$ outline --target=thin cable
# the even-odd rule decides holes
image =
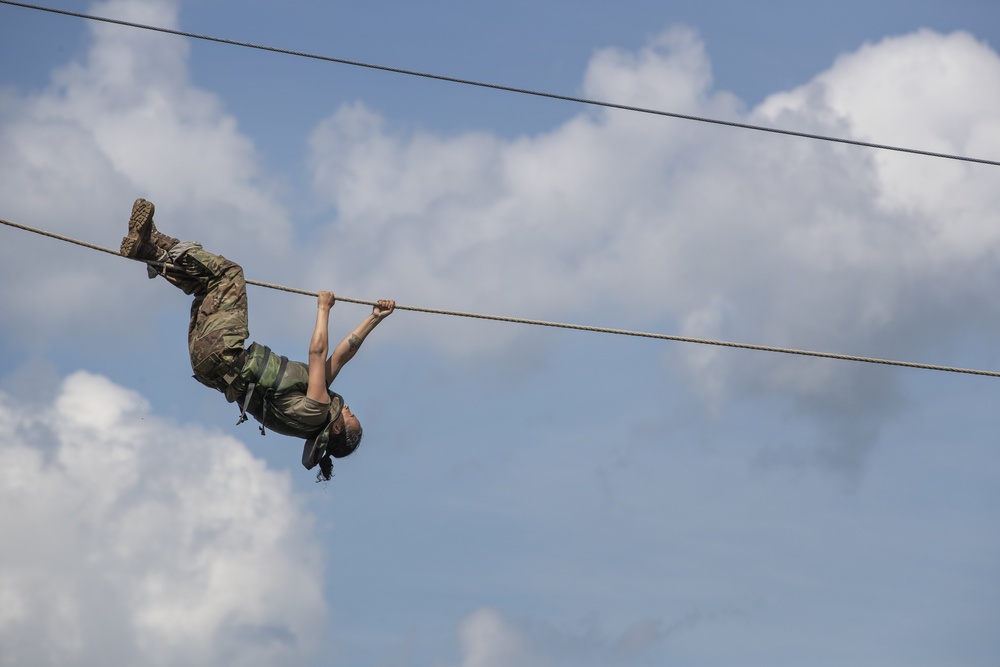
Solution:
[[[815,351],[671,335],[530,319],[401,305],[397,304],[396,309],[426,313],[584,331],[733,348],[883,365],[993,377],[1000,377],[1000,372],[945,366]],[[122,257],[118,251],[3,219],[0,219],[2,224],[87,248]],[[275,290],[316,297],[318,293],[297,288],[246,279],[247,284]],[[375,301],[351,298],[337,295],[336,300],[365,305],[376,305]],[[163,263],[146,260],[133,259],[146,264],[162,268]]]
[[[703,117],[539,91],[399,68],[257,44],[103,17],[8,0],[0,0],[2,4],[112,24],[201,40],[370,69],[447,82],[582,104],[743,129],[862,147],[986,165],[1000,166],[1000,161],[991,160],[861,141]]]

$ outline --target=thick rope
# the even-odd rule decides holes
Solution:
[[[955,367],[824,352],[689,337],[547,321],[404,305],[397,304],[396,309],[426,313],[540,326],[689,343],[847,361],[993,377],[1000,377],[1000,372]],[[120,257],[119,251],[3,219],[0,219],[1,224]],[[247,279],[247,284],[269,289],[316,297],[316,292]],[[374,306],[377,302],[336,295],[338,301]],[[164,263],[138,259],[134,259],[151,266],[163,268]]]
[[[949,154],[782,129],[690,115],[589,99],[423,72],[304,52],[223,38],[58,9],[9,0],[0,0],[2,4],[67,16],[223,44],[393,73],[562,101],[653,115],[730,127],[855,146],[995,166],[1000,166],[1000,161]]]

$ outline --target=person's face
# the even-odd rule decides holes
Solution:
[[[350,410],[349,406],[345,404],[343,408],[339,419],[342,420],[343,427],[348,428],[356,432],[360,430],[360,423],[358,419]]]

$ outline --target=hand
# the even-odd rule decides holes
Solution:
[[[395,305],[395,300],[378,300],[373,309],[372,315],[379,320],[381,320],[388,316],[394,311]]]
[[[329,310],[334,306],[336,299],[335,295],[331,292],[327,291],[318,291],[318,308],[322,309]]]

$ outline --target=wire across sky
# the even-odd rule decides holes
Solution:
[[[697,116],[566,95],[413,70],[312,53],[161,27],[9,0],[0,0],[0,4],[172,35],[286,55],[446,82],[587,105],[742,129],[854,146],[992,166],[1000,166],[1000,161],[843,138]]]
[[[1000,372],[982,370],[834,353],[672,335],[530,319],[403,305],[397,304],[395,309],[426,313],[584,331],[732,348],[882,365],[992,377],[1000,377]],[[0,224],[120,257],[119,251],[0,218]],[[248,279],[247,284],[269,289],[317,297],[316,292]],[[365,305],[375,305],[374,301],[345,297],[337,295],[339,301]],[[159,268],[165,266],[161,262],[134,260]]]

